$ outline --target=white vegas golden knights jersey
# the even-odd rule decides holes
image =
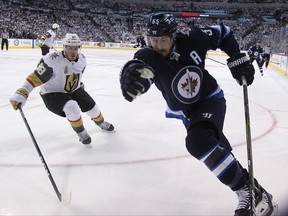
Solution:
[[[56,32],[52,30],[48,30],[43,36],[44,40],[43,44],[46,44],[49,48],[53,48],[55,37],[56,39]]]
[[[80,86],[80,82],[82,78],[82,75],[85,69],[86,65],[86,60],[84,55],[80,53],[77,61],[70,61],[63,56],[63,51],[55,51],[43,57],[40,61],[37,68],[33,73],[29,75],[28,79],[30,83],[35,86],[41,86],[41,93],[48,93],[57,92],[66,93],[70,93],[81,87]]]

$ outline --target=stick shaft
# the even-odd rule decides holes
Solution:
[[[209,57],[206,58],[208,59],[218,63],[222,65],[227,65],[221,62],[216,60]]]
[[[46,162],[38,145],[30,127],[27,120],[21,107],[19,105],[19,110],[23,119],[27,129],[31,137],[38,154],[43,166],[44,166],[46,172],[54,189],[59,200],[61,203],[61,193],[60,193],[54,180]]]
[[[249,180],[250,200],[251,207],[250,210],[250,215],[253,216],[256,214],[255,205],[255,185],[254,181],[253,164],[252,146],[251,135],[250,121],[249,106],[248,91],[246,79],[243,76],[242,79],[243,86],[244,106],[245,114],[246,132],[247,152],[248,164]]]

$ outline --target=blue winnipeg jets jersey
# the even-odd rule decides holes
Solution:
[[[141,60],[152,67],[155,71],[155,75],[152,80],[161,92],[167,103],[168,107],[168,112],[176,114],[174,117],[182,119],[185,118],[189,119],[190,114],[196,106],[197,102],[214,97],[223,97],[223,93],[216,81],[204,68],[205,66],[205,58],[208,50],[220,48],[231,57],[235,53],[240,53],[239,46],[234,37],[230,28],[223,25],[214,26],[205,28],[194,27],[191,29],[185,29],[177,33],[175,44],[173,51],[169,57],[164,58],[159,54],[149,47],[141,49],[135,53],[134,57]]]
[[[250,47],[247,52],[250,57],[253,58],[260,58],[261,54],[263,54],[263,50],[262,47],[258,46],[258,47],[255,45],[254,45]]]

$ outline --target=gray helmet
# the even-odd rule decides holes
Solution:
[[[176,19],[172,14],[162,13],[154,13],[156,14],[151,15],[148,22],[147,27],[147,36],[157,37],[160,36],[166,36],[171,35],[176,32],[178,23],[177,24]]]

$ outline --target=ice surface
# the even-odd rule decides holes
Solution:
[[[66,120],[55,115],[46,109],[39,95],[39,87],[32,92],[23,110],[59,190],[64,194],[72,193],[71,203],[67,204],[60,203],[56,195],[38,156],[35,148],[19,112],[13,110],[9,103],[9,97],[21,85],[28,74],[34,70],[41,56],[39,49],[11,49],[0,53],[0,119],[2,124],[0,142],[0,215],[168,215],[233,215],[237,202],[237,197],[230,189],[220,183],[216,177],[201,163],[189,155],[185,148],[185,129],[180,121],[165,118],[164,113],[166,105],[159,91],[153,86],[149,91],[130,104],[122,98],[119,82],[119,72],[123,64],[133,56],[134,50],[83,49],[82,52],[86,55],[88,63],[83,79],[86,89],[96,101],[106,120],[114,124],[116,132],[108,133],[101,130],[84,114],[83,118],[85,126],[92,138],[91,148],[82,145]],[[254,173],[259,182],[271,193],[279,204],[280,209],[288,206],[288,97],[288,78],[270,69],[264,69],[264,77],[261,76],[255,62],[256,73],[254,85],[248,87],[254,163]],[[227,67],[208,59],[206,63],[207,68],[218,80],[225,93],[227,101],[227,112],[224,130],[234,148],[233,154],[247,168],[247,161],[245,139],[245,125],[242,88],[233,79]],[[225,57],[210,56],[218,61],[225,62]]]

